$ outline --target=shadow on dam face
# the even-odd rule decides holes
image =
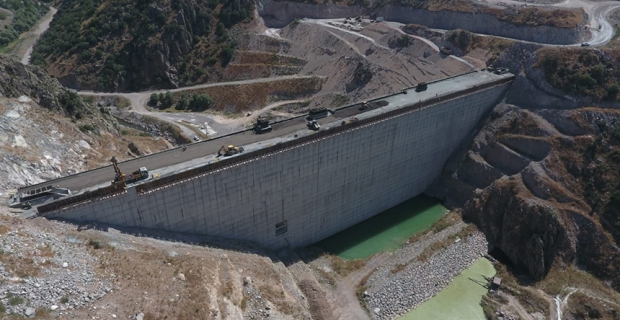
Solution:
[[[381,213],[342,231],[313,245],[323,250],[346,259],[364,259],[383,251],[391,251],[399,249],[406,240],[411,236],[426,229],[446,213],[447,209],[440,204],[439,200],[425,195],[420,195],[404,202]]]

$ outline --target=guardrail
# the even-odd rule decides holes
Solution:
[[[225,159],[169,176],[135,186],[139,196],[182,183],[229,167],[236,166],[288,149],[301,146],[349,131],[384,121],[388,119],[398,117],[416,110],[472,94],[476,92],[503,85],[514,80],[514,76],[501,79],[440,97],[433,98],[375,116],[335,127],[293,140],[279,143],[262,149],[238,155],[234,157]],[[43,214],[58,210],[68,206],[119,193],[114,186],[110,186],[75,196],[63,199],[38,207],[39,214]]]
[[[74,196],[63,198],[59,200],[46,204],[37,207],[37,210],[40,215],[61,209],[69,206],[73,206],[89,202],[95,200],[122,194],[127,192],[125,188],[122,184],[118,185],[111,185],[107,187],[100,188],[96,190],[92,191],[88,191]]]

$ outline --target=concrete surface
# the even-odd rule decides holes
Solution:
[[[196,178],[169,185],[160,190],[138,194],[135,188],[129,188],[125,193],[72,206],[48,213],[47,217],[87,222],[95,221],[118,225],[139,227],[251,240],[270,248],[309,245],[422,193],[440,173],[447,158],[481,119],[498,101],[510,84],[506,83],[412,111],[395,117],[378,121],[285,150],[277,152]],[[213,159],[213,153],[223,144],[245,145],[247,152],[262,149],[265,145],[293,139],[293,134],[304,135],[313,134],[306,128],[301,118],[283,123],[269,135],[258,136],[246,132],[219,140],[197,144],[185,152],[176,150],[135,161],[130,165],[141,166],[147,161],[153,165],[170,163],[169,172]],[[428,90],[420,93],[412,91],[382,99],[389,105],[356,115],[360,118],[371,117],[412,104],[422,99],[453,92],[490,82],[510,75],[499,76],[488,73],[475,73],[428,85]],[[103,170],[62,181],[60,184],[87,185],[97,177],[106,177]],[[339,117],[344,118],[359,112],[358,108],[350,108],[322,120],[323,128],[340,125]],[[276,236],[276,226],[279,222],[287,225],[287,232]],[[206,153],[211,155],[189,162],[182,162],[184,158],[200,156]],[[129,164],[123,164],[127,171],[131,170]],[[272,138],[265,141],[259,138]]]

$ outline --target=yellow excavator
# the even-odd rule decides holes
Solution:
[[[111,184],[128,183],[132,183],[144,179],[148,178],[149,176],[148,170],[144,167],[142,167],[138,170],[134,171],[130,176],[127,176],[121,171],[116,158],[112,157],[111,161],[113,165],[116,174],[114,180]]]
[[[224,156],[231,156],[236,154],[241,153],[245,150],[244,149],[243,147],[236,147],[232,145],[227,145],[229,146],[222,146],[218,152],[218,157],[223,155]]]
[[[118,167],[118,162],[116,158],[114,157],[112,157],[111,161],[116,174],[114,179],[113,184],[120,182],[124,182],[125,180],[125,174],[121,171],[119,165]]]

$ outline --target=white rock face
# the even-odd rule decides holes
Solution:
[[[26,142],[26,141],[23,136],[19,135],[16,135],[14,138],[14,142],[12,146],[13,147],[28,147],[28,145]]]
[[[18,98],[18,101],[23,103],[30,102],[33,100],[27,96],[23,95]]]
[[[20,114],[16,111],[14,110],[10,110],[4,115],[7,117],[12,119],[16,119],[20,118]]]

